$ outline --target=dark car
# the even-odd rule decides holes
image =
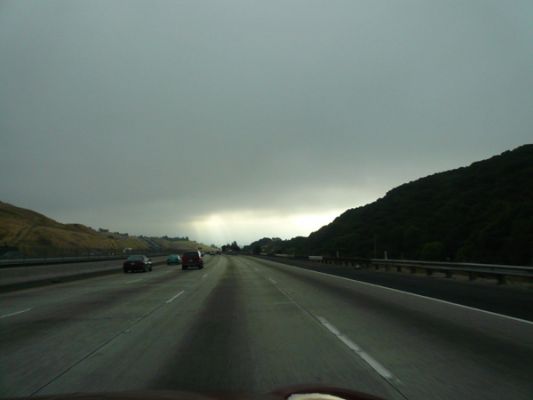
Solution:
[[[179,255],[173,254],[168,256],[166,261],[167,265],[180,265],[181,263],[181,259]]]
[[[194,267],[201,269],[203,268],[203,259],[201,253],[198,251],[194,251],[190,252],[187,252],[183,254],[181,258],[182,264],[182,269],[184,270],[191,266]]]
[[[151,259],[144,255],[130,255],[127,259],[123,264],[123,269],[125,273],[129,272],[138,271],[144,271],[142,272],[152,271],[152,264]]]

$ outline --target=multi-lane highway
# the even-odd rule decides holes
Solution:
[[[528,321],[388,288],[261,259],[241,256],[208,256],[204,270],[182,271],[179,267],[157,266],[152,273],[117,274],[0,294],[0,396],[7,397],[62,393],[151,389],[172,390],[265,392],[277,387],[302,383],[321,383],[355,389],[390,399],[533,399],[533,323]]]

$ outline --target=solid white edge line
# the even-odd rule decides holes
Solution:
[[[23,310],[11,313],[5,314],[0,316],[0,320],[1,319],[13,316],[24,313],[25,312],[29,311],[33,308],[28,308]]]
[[[485,313],[490,315],[508,319],[528,324],[533,325],[533,321],[529,321],[523,319],[485,310],[448,301],[436,298],[434,298],[414,293],[392,288],[380,285],[357,280],[335,275],[325,273],[304,268],[295,267],[305,271],[343,280],[358,284],[384,289],[395,292],[409,295],[450,305],[474,311]],[[278,264],[285,266],[289,266],[289,265],[275,262]]]
[[[178,297],[184,293],[183,289],[182,291],[178,292],[178,293],[168,300],[166,302],[167,304],[172,302],[173,301]]]
[[[345,335],[341,334],[339,330],[331,324],[323,317],[317,316],[317,318],[325,328],[329,330],[333,334],[351,350],[354,352],[362,359],[373,369],[380,375],[384,378],[388,380],[397,380],[392,373],[371,356],[360,348],[359,346],[347,337]]]
[[[138,282],[142,280],[143,279],[134,279],[136,280],[131,280],[126,282],[127,284],[132,283]]]

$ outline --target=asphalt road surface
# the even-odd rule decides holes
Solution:
[[[407,272],[394,272],[393,269],[387,272],[364,268],[357,269],[352,266],[329,264],[306,260],[277,257],[261,257],[298,267],[348,278],[401,290],[489,311],[528,320],[533,322],[533,291],[531,287],[524,284],[511,283],[497,286],[495,278],[487,279],[480,278],[470,282],[466,276],[461,277],[456,274],[453,279],[446,278],[444,274],[435,272],[431,277],[421,274],[411,274]]]
[[[263,393],[278,387],[303,383],[326,384],[354,389],[390,399],[533,399],[533,323],[527,321],[398,290],[265,260],[241,256],[207,256],[205,269],[183,271],[177,266],[157,266],[152,273],[118,274],[0,294],[0,396],[7,397],[67,393],[150,389]]]

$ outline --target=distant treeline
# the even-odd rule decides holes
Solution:
[[[373,257],[382,258],[385,253],[391,258],[533,265],[533,145],[525,145],[516,149],[466,167],[435,174],[400,186],[390,191],[382,198],[368,205],[348,210],[332,222],[307,237],[299,237],[287,240],[265,238],[251,244],[248,249],[255,252],[280,253],[303,255],[308,254]]]
[[[161,237],[164,239],[174,241],[189,241],[189,237],[187,236],[180,237],[178,236],[174,237],[170,237],[166,235]]]

